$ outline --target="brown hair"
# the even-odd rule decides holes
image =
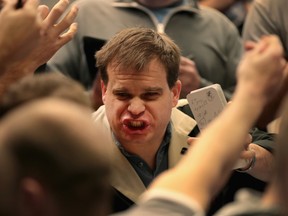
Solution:
[[[4,149],[10,154],[14,161],[16,170],[15,179],[20,189],[21,180],[27,177],[35,179],[52,195],[59,207],[60,215],[70,215],[68,216],[80,215],[87,216],[94,215],[95,209],[102,210],[107,212],[109,208],[110,184],[109,186],[110,163],[101,141],[96,141],[94,136],[93,123],[90,117],[90,112],[82,106],[70,101],[58,99],[46,99],[35,102],[28,103],[14,110],[3,118],[1,125],[0,142]],[[87,127],[91,126],[91,129],[82,131],[78,128],[82,128],[83,124]],[[14,199],[18,199],[17,195]]]
[[[106,86],[109,80],[107,72],[107,68],[111,63],[115,63],[123,69],[129,68],[139,72],[144,71],[146,66],[154,59],[158,59],[162,63],[166,70],[167,76],[167,81],[170,88],[174,86],[178,78],[178,74],[180,61],[180,51],[178,47],[166,34],[162,34],[148,28],[129,28],[121,31],[103,46],[101,50],[96,53],[97,65],[101,75],[101,78]]]
[[[85,91],[84,87],[79,83],[73,80],[58,73],[50,72],[52,73],[40,74],[33,76],[26,77],[17,82],[9,87],[2,97],[0,104],[0,117],[4,115],[8,112],[27,102],[30,102],[34,100],[49,97],[53,97],[65,99],[72,101],[76,103],[87,107],[92,108],[90,99]]]

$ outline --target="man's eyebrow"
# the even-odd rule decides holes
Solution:
[[[159,87],[147,87],[146,89],[145,87],[145,91],[152,91],[163,92],[163,88]]]
[[[119,92],[128,91],[128,89],[124,87],[118,87],[120,88],[116,88],[111,91],[113,92]]]

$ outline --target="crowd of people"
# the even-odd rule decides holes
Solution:
[[[288,147],[286,143],[288,122],[287,110],[288,102],[287,32],[285,22],[287,4],[285,0],[228,1],[192,0],[77,0],[70,4],[67,0],[59,0],[51,9],[35,0],[28,0],[20,4],[15,0],[5,0],[1,2],[0,23],[2,27],[0,37],[0,215],[14,216],[65,215],[195,215],[288,215],[286,200],[288,188],[286,177]],[[189,92],[216,83],[220,84],[229,103],[221,113],[201,133],[185,98]],[[243,30],[226,18],[224,12],[241,3],[249,6]],[[267,132],[267,125],[279,116],[281,120],[280,130],[273,134]],[[246,162],[238,165],[239,160]]]

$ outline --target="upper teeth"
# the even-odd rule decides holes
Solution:
[[[131,121],[130,124],[132,127],[140,127],[144,125],[144,123],[140,121]]]

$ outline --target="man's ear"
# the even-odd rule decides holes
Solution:
[[[95,110],[96,110],[102,105],[103,105],[101,90],[101,79],[99,74],[98,74],[95,79],[93,83],[92,94],[91,101],[92,99],[92,105],[94,109]]]
[[[102,100],[105,105],[105,99],[107,88],[102,79],[101,81],[101,85],[102,99]]]
[[[172,100],[172,105],[174,108],[177,104],[179,99],[182,86],[181,81],[179,80],[177,80],[175,84],[172,88],[171,90],[173,95],[171,96],[173,97]]]
[[[45,210],[44,205],[47,205],[47,200],[45,192],[43,188],[39,183],[38,181],[32,178],[28,177],[22,180],[20,184],[19,209],[19,215],[26,215],[31,216],[42,215],[46,209]]]

